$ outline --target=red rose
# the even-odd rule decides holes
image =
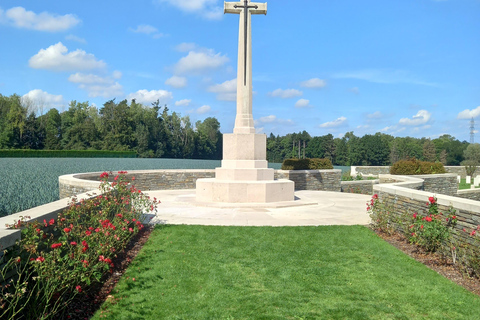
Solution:
[[[55,243],[57,244],[53,244],[52,243],[51,248],[54,249],[58,248],[62,246],[62,243]]]
[[[68,233],[72,230],[69,228],[64,228],[64,232],[67,233]]]
[[[42,257],[40,256],[35,260],[39,262],[43,262],[46,260]]]
[[[433,197],[429,197],[429,202],[432,204],[436,203],[435,202],[435,198]]]

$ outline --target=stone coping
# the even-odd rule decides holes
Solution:
[[[31,217],[24,221],[27,222],[36,220],[41,222],[44,220],[48,221],[51,219],[57,219],[59,213],[68,207],[72,199],[66,198],[52,202],[29,209],[0,218],[0,252],[9,247],[15,244],[16,240],[19,240],[21,236],[21,229],[10,229],[6,227],[6,224],[12,224],[24,217]],[[88,199],[94,196],[101,194],[101,192],[97,187],[97,191],[92,191],[80,194],[75,197],[79,200]]]
[[[456,209],[475,212],[480,212],[480,202],[478,201],[457,197],[440,194],[436,194],[431,192],[413,189],[415,187],[421,187],[423,183],[423,179],[419,178],[421,176],[393,176],[398,182],[374,185],[373,187],[374,193],[382,192],[392,194],[396,196],[403,196],[412,199],[427,202],[428,197],[435,196],[438,204],[448,206],[452,205]],[[380,180],[387,179],[389,175],[380,175]]]

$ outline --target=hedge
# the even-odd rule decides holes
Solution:
[[[0,149],[0,158],[136,158],[137,156],[136,151],[118,151],[96,150],[42,150],[20,149]]]
[[[408,160],[401,160],[393,164],[390,169],[390,174],[403,175],[411,175],[434,174],[438,174],[447,173],[442,163],[438,162],[430,162],[422,161],[415,159],[410,159]]]
[[[329,169],[333,169],[333,165],[329,159],[311,158],[305,159],[286,159],[283,161],[281,169],[284,170],[314,170]]]

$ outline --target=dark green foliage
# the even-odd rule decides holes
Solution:
[[[41,150],[19,149],[5,149],[0,151],[0,158],[136,158],[137,156],[136,151],[118,151],[96,150]]]
[[[282,170],[316,170],[329,169],[333,169],[333,165],[329,159],[324,159],[314,158],[312,159],[308,158],[306,159],[287,159],[283,161],[282,166]]]
[[[403,175],[412,175],[433,174],[440,174],[446,172],[444,167],[442,163],[438,162],[431,162],[421,161],[414,158],[414,159],[405,160],[401,160],[392,165],[390,169],[390,174]]]

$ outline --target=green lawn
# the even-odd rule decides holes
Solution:
[[[465,189],[469,189],[471,188],[471,184],[467,184],[466,181],[466,179],[461,179],[460,184],[459,182],[459,187],[458,187],[460,190]],[[472,177],[472,181],[473,183],[473,179]]]
[[[94,319],[360,319],[479,319],[480,309],[480,298],[446,279],[407,256],[382,240],[364,226],[280,227],[157,226],[146,245],[132,263],[112,294],[114,298],[108,300],[96,314]]]

